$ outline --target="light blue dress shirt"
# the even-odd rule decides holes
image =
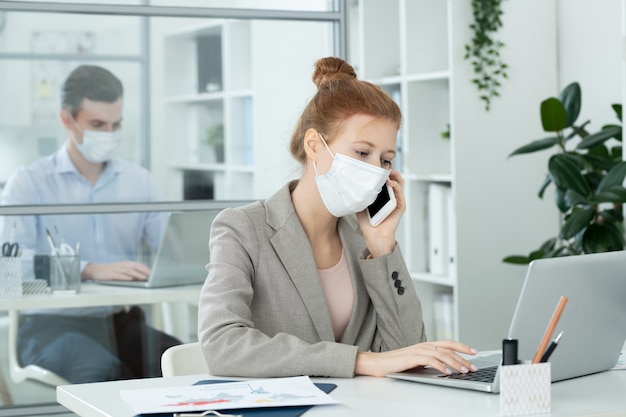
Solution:
[[[0,236],[3,242],[7,239],[15,221],[15,239],[22,249],[24,279],[33,278],[32,258],[35,253],[50,253],[50,247],[45,230],[50,231],[57,245],[63,242],[75,248],[80,241],[81,272],[87,263],[108,263],[129,260],[141,261],[139,257],[142,240],[154,251],[158,249],[167,214],[155,212],[138,213],[88,214],[25,216],[6,216],[0,219]],[[124,160],[116,159],[109,161],[95,185],[88,182],[78,171],[70,160],[66,144],[55,153],[18,169],[9,179],[3,191],[1,205],[25,205],[151,202],[160,200],[156,183],[148,170]],[[94,309],[90,313],[103,314]]]

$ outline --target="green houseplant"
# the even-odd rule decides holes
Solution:
[[[622,161],[622,106],[616,103],[612,107],[620,123],[607,125],[594,133],[589,133],[586,128],[590,121],[577,124],[581,106],[581,87],[576,81],[567,86],[557,98],[551,97],[541,102],[540,111],[543,130],[551,134],[548,138],[536,140],[513,151],[508,157],[556,148],[556,153],[549,158],[547,174],[537,194],[542,199],[547,188],[552,184],[554,188],[555,203],[561,214],[562,221],[559,235],[548,239],[537,249],[526,255],[514,255],[503,258],[504,263],[526,264],[534,259],[588,253],[623,250],[625,245],[622,205],[626,200],[626,188],[622,185],[626,174],[626,162]]]
[[[221,124],[217,124],[207,129],[206,134],[206,144],[214,149],[216,157],[216,161],[219,163],[224,163],[224,126]]]
[[[492,99],[500,96],[501,81],[508,78],[507,73],[508,66],[502,61],[500,51],[506,45],[495,36],[502,25],[501,16],[503,15],[502,6],[503,0],[472,0],[473,22],[469,25],[472,32],[471,44],[465,44],[465,59],[471,62],[475,75],[472,81],[478,89],[480,99],[484,102],[485,110],[489,111]]]

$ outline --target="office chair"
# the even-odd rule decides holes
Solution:
[[[189,343],[173,346],[164,351],[161,358],[161,367],[163,377],[200,374],[205,373],[209,373],[208,367],[202,354],[199,342]]]
[[[24,367],[20,365],[17,353],[17,337],[19,325],[19,311],[15,310],[9,310],[8,349],[9,369],[12,380],[16,383],[20,383],[27,379],[31,379],[53,386],[70,384],[66,380],[53,372],[36,365],[28,365]]]

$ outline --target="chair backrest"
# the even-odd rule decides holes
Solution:
[[[165,377],[209,373],[208,367],[202,354],[199,341],[178,345],[169,348],[162,354],[161,363],[162,375]]]
[[[8,359],[11,378],[15,383],[19,383],[27,379],[35,380],[51,386],[65,385],[70,383],[68,381],[51,371],[36,365],[30,365],[22,366],[19,362],[17,350],[17,341],[18,329],[20,321],[19,316],[19,311],[15,310],[9,310],[9,323],[8,346]]]

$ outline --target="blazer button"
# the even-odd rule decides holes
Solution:
[[[394,283],[394,286],[397,288],[401,288],[401,284],[402,284],[401,280],[397,279]]]
[[[401,287],[401,286],[397,289],[397,293],[400,295],[403,295],[404,293],[404,287]]]
[[[393,280],[397,280],[399,275],[397,271],[393,271],[391,275],[391,276]]]

